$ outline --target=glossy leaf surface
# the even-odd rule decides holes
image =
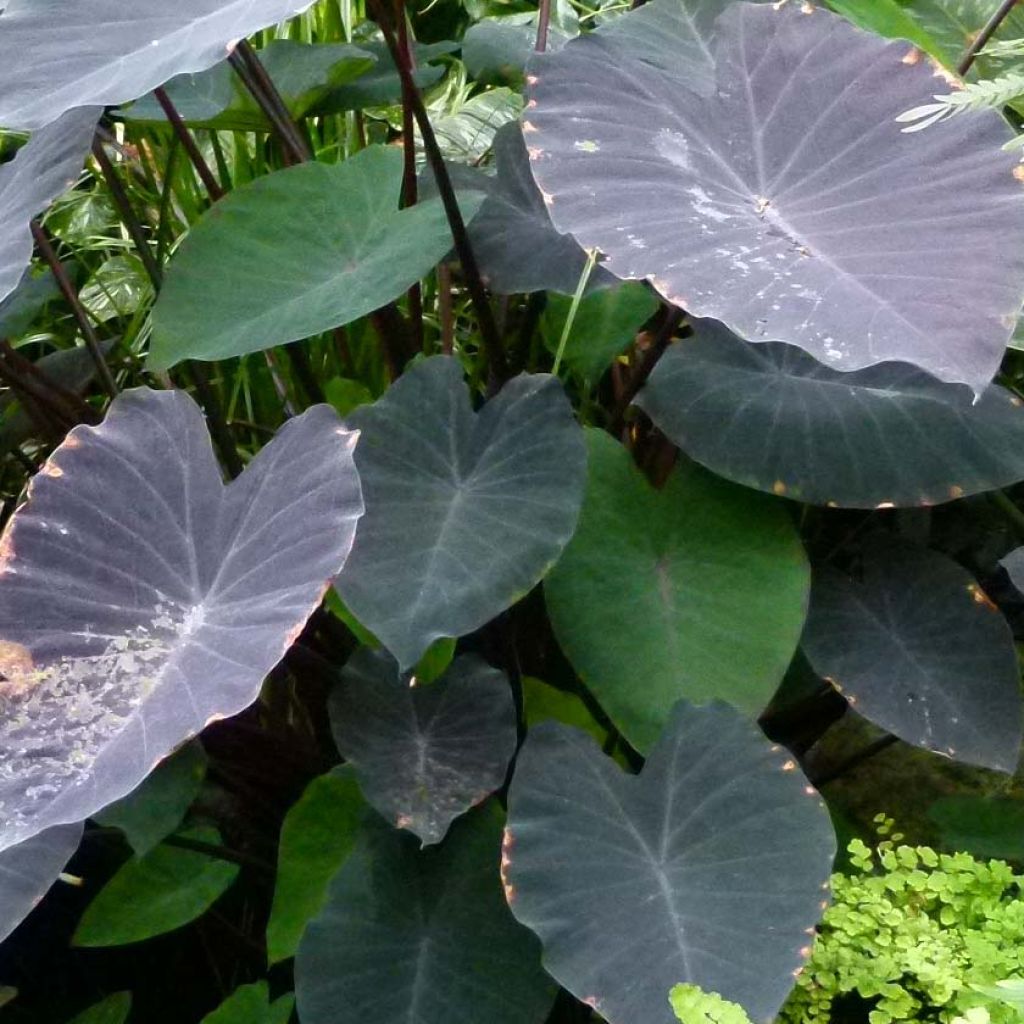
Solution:
[[[282,827],[278,856],[278,868],[271,914],[267,927],[267,954],[271,965],[294,955],[307,922],[319,912],[324,903],[329,882],[353,848],[366,807],[351,767],[342,766],[312,780],[301,797],[289,811]]]
[[[73,1018],[68,1024],[123,1024],[128,1018],[132,1003],[132,997],[130,992],[125,991],[115,993],[95,1004]]]
[[[452,244],[443,208],[437,199],[398,210],[403,154],[395,147],[371,146],[339,164],[308,163],[272,173],[238,188],[211,209],[190,232],[173,261],[153,313],[154,333],[148,362],[151,368],[166,368],[185,358],[219,359],[306,338],[365,315],[395,299],[439,262]]]
[[[635,402],[690,457],[735,482],[810,503],[855,507],[932,505],[1024,480],[1024,406],[1011,391],[991,384],[976,403],[966,389],[943,383],[911,365],[890,363],[846,374],[830,369],[797,348],[779,343],[749,345],[714,320],[695,321],[695,334],[669,347]]]
[[[212,720],[239,712],[256,698],[264,677],[284,653],[346,558],[362,504],[351,452],[355,439],[327,406],[317,406],[287,423],[237,480],[224,487],[199,407],[182,392],[134,389],[116,399],[101,426],[75,428],[34,479],[28,502],[15,514],[0,540],[0,670],[0,743],[8,751],[0,779],[1,849],[53,825],[81,820],[131,791],[166,755]]]
[[[180,0],[171,5],[159,0],[74,0],[9,0],[0,18],[0,127],[29,130],[46,125],[74,106],[118,104],[136,98],[178,74],[200,72],[222,60],[240,39],[309,8],[311,0]]]
[[[473,655],[461,655],[435,682],[423,685],[399,672],[396,661],[385,651],[363,648],[349,660],[329,700],[330,725],[340,753],[354,768],[366,800],[398,828],[413,832],[426,845],[441,842],[454,819],[501,787],[517,744],[516,713],[509,682],[505,674]]]
[[[81,823],[54,827],[0,853],[0,941],[7,938],[43,897],[77,849],[83,830]]]
[[[668,1024],[675,1021],[666,993],[683,980],[741,1004],[755,1021],[772,1019],[790,990],[793,974],[809,951],[807,932],[818,920],[836,846],[827,810],[786,752],[770,745],[754,724],[720,702],[699,709],[680,701],[639,776],[625,775],[585,732],[548,722],[532,728],[520,753],[510,792],[503,865],[506,895],[517,918],[542,937],[546,970],[611,1024]]]
[[[440,355],[411,366],[375,405],[358,409],[347,421],[362,432],[356,458],[367,507],[351,557],[336,586],[348,607],[393,653],[404,670],[412,666],[436,637],[464,635],[488,621],[533,587],[555,561],[575,528],[583,491],[586,453],[581,433],[559,381],[547,375],[519,375],[475,414],[457,361]]]
[[[75,945],[91,947],[121,945],[140,941],[177,929],[201,916],[231,886],[240,871],[238,865],[193,850],[161,845],[141,857],[128,860],[93,899],[82,917],[73,940]],[[216,829],[208,828],[189,829],[182,837],[218,846],[221,840]]]
[[[39,214],[56,198],[75,184],[90,148],[100,111],[91,107],[72,111],[34,134],[10,161],[0,166],[0,301],[15,291],[30,262],[33,250],[33,240],[29,225],[32,218]],[[0,26],[0,40],[4,30]]]
[[[514,920],[503,900],[497,868],[500,852],[502,815],[493,803],[456,822],[444,844],[421,851],[415,837],[395,830],[375,816],[368,818],[361,843],[332,882],[326,907],[305,932],[296,962],[296,987],[299,1014],[303,1024],[477,1024],[544,1024],[556,989],[540,967],[540,950],[535,938]]]
[[[1001,149],[1009,137],[1006,123],[994,110],[966,113],[915,135],[903,133],[896,117],[944,88],[928,63],[902,41],[886,42],[810,4],[735,4],[725,7],[703,49],[714,70],[714,86],[705,93],[661,69],[662,65],[613,48],[598,32],[571,42],[557,54],[535,57],[527,134],[534,170],[556,227],[608,255],[605,267],[623,278],[648,278],[666,298],[695,315],[715,317],[752,341],[779,340],[796,345],[832,366],[849,371],[888,360],[910,361],[944,380],[967,383],[979,393],[993,376],[1013,328],[1024,293],[1024,192],[1014,174],[1016,158]],[[681,47],[683,36],[667,36],[661,48]]]
[[[589,475],[586,499],[577,532],[545,584],[546,603],[558,642],[608,715],[632,745],[643,751],[654,742],[679,697],[698,702],[720,698],[755,716],[768,702],[789,664],[803,625],[810,576],[800,542],[781,503],[732,486],[695,466],[675,471],[660,492],[649,486],[627,450],[602,431],[588,432]]]
[[[963,761],[1008,772],[1016,768],[1021,740],[1021,707],[1019,673],[1011,630],[1002,615],[966,570],[938,552],[887,543],[866,549],[858,580],[826,567],[816,571],[803,648],[815,670],[833,684],[860,714],[909,743]]]

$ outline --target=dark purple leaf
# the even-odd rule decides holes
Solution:
[[[904,134],[895,117],[949,87],[905,41],[886,42],[808,4],[734,4],[727,6],[705,45],[714,65],[715,89],[683,85],[678,78],[607,39],[603,30],[571,42],[559,53],[534,58],[525,131],[534,169],[556,228],[607,254],[606,268],[624,278],[648,278],[666,298],[696,315],[715,317],[746,338],[794,343],[835,368],[851,370],[893,359],[910,362],[947,381],[968,383],[979,393],[993,377],[1024,298],[1024,197],[1015,158],[1002,150],[1010,129],[995,111],[966,113],[918,134]],[[662,48],[694,41],[681,25]],[[624,15],[620,34],[642,10]]]
[[[184,392],[137,389],[118,397],[100,427],[76,427],[34,478],[27,503],[15,514],[0,540],[0,820],[0,850],[54,825],[81,820],[132,790],[160,760],[212,720],[236,713],[254,700],[264,677],[283,654],[346,559],[362,504],[351,453],[357,435],[345,431],[333,410],[320,405],[287,423],[237,480],[224,487],[200,410]]]

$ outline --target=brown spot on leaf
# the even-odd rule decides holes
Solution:
[[[24,645],[0,639],[0,697],[11,697],[25,692],[35,681],[34,673],[35,665],[30,651]]]
[[[39,471],[40,474],[52,478],[59,478],[63,476],[63,470],[53,462],[52,459],[47,460]]]
[[[536,161],[542,156],[544,151],[539,147],[527,147],[528,156],[531,161]]]
[[[533,86],[537,84],[539,80],[538,76],[534,74],[527,74],[525,77],[526,85]]]
[[[997,606],[977,583],[972,582],[967,588],[975,603],[982,605],[992,611],[998,611]]]
[[[1012,173],[1015,179],[1024,182],[1024,164],[1017,164]]]
[[[880,510],[889,509],[895,508],[895,503],[887,500],[879,503],[875,506],[876,510]]]
[[[534,125],[529,121],[524,119],[522,122],[522,130],[524,134],[532,133],[538,131],[535,125]]]
[[[1017,407],[1019,407],[1023,404],[1021,399],[1016,396],[1011,396],[1010,399],[1011,404]]]
[[[904,56],[901,61],[902,64],[912,66],[918,64],[922,57],[922,52],[915,47],[912,47]]]
[[[772,489],[774,494],[778,496],[782,496],[786,494],[787,490],[786,484],[780,480],[776,480],[773,485]]]
[[[413,819],[410,815],[404,814],[399,814],[396,820],[396,828],[401,829],[407,829],[412,825]]]
[[[942,63],[930,56],[928,60],[933,72],[933,76],[941,79],[951,88],[957,90],[962,90],[964,86],[962,80],[956,75],[950,71]]]
[[[810,957],[811,953],[811,947],[807,946],[803,946],[799,951],[800,956],[805,959]]]
[[[500,876],[506,900],[510,907],[514,902],[516,893],[514,887],[509,879],[508,872],[511,865],[511,852],[514,845],[514,837],[510,827],[506,826],[503,832],[500,867]]]
[[[951,485],[948,491],[949,496],[954,499],[961,498],[964,494],[963,488],[958,485]]]
[[[0,536],[0,575],[4,574],[15,557],[14,538],[14,520],[10,520]]]
[[[813,796],[816,795],[816,791],[813,786],[808,785],[804,787],[804,794]]]
[[[796,768],[796,764],[794,760],[788,759],[782,766],[782,770],[788,772],[794,771]]]
[[[601,1003],[600,997],[592,995],[590,996],[583,997],[581,1001],[595,1011],[599,1011]]]
[[[826,502],[826,507],[831,508],[839,508],[838,503],[830,500]]]

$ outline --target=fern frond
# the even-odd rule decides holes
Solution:
[[[964,112],[988,109],[999,109],[1011,102],[1024,97],[1024,71],[1016,71],[993,79],[966,84],[956,92],[934,96],[935,102],[918,106],[899,115],[896,121],[908,125],[901,130],[908,133],[922,130],[938,122]]]
[[[984,56],[994,60],[1002,61],[1024,57],[1024,39],[1007,39],[1005,40],[994,40],[989,42],[981,52]]]

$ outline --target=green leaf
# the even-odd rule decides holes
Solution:
[[[376,56],[367,50],[346,44],[309,44],[286,39],[276,39],[257,52],[257,56],[294,118],[300,119],[334,87],[352,81],[370,70],[377,62]],[[192,126],[225,130],[266,131],[271,129],[264,113],[225,60],[204,72],[176,76],[163,87],[182,119]],[[156,98],[150,93],[122,112],[127,121],[166,123],[166,116]]]
[[[465,33],[462,48],[462,57],[469,74],[481,83],[522,87],[526,63],[533,54],[537,33],[537,17],[533,14],[516,14],[482,20],[470,26]],[[570,34],[550,23],[547,50],[551,52],[561,48],[569,39],[578,34],[578,30]]]
[[[618,355],[629,346],[642,326],[658,310],[659,300],[645,285],[626,281],[617,287],[592,292],[581,301],[567,342],[563,358],[566,364],[585,379],[595,382]],[[572,301],[570,296],[549,293],[547,306],[542,319],[542,328],[545,344],[550,351],[556,351]]]
[[[166,282],[153,311],[153,336],[148,363],[149,369],[165,369],[186,358],[221,359],[308,337],[364,316],[401,295],[445,256],[452,241],[440,200],[431,200],[402,211],[397,208],[404,160],[398,147],[371,146],[339,164],[308,163],[272,173],[232,191],[194,226],[169,267]]]
[[[544,945],[544,965],[554,978],[608,1021],[666,1024],[673,1019],[666,994],[682,979],[741,1003],[756,1021],[771,1021],[793,984],[793,972],[801,965],[830,873],[835,847],[829,816],[820,798],[785,751],[769,742],[754,723],[719,701],[702,708],[679,701],[638,777],[621,771],[584,732],[557,723],[544,723],[531,729],[521,750],[510,789],[502,865],[506,893],[514,915],[538,934]]]
[[[945,848],[958,851],[966,851],[976,856],[1024,862],[1024,800],[1007,797],[953,796],[938,798],[928,809],[928,817],[938,826]]]
[[[681,984],[675,986],[670,992],[669,998],[672,1008],[680,1022],[684,1024],[752,1024],[746,1012],[739,1004],[728,1001],[716,993],[706,992],[697,985]]]
[[[859,27],[885,37],[906,39],[926,52],[941,60],[945,55],[941,44],[895,0],[828,0],[828,6]]]
[[[201,1024],[287,1024],[294,1008],[294,996],[290,994],[284,995],[272,1003],[269,1000],[269,989],[266,980],[240,986],[215,1010],[202,1019]]]
[[[82,917],[73,939],[73,945],[91,947],[120,945],[141,941],[179,928],[204,914],[233,883],[239,871],[238,865],[198,852],[170,846],[159,846],[145,856],[127,861],[94,898]],[[218,845],[221,839],[216,829],[204,827],[184,831],[181,837]]]
[[[517,119],[524,108],[521,94],[504,87],[499,87],[479,93],[469,99],[454,112],[433,119],[433,127],[441,150],[446,159],[468,163],[475,163],[484,157],[492,144],[497,130],[504,125]],[[460,207],[465,202],[460,199]]]
[[[0,337],[13,339],[25,333],[50,302],[58,298],[60,293],[54,277],[49,271],[36,272],[29,266],[24,272],[15,288],[7,297],[0,301]],[[65,263],[64,270],[74,279],[74,266]]]
[[[328,883],[351,852],[365,805],[351,767],[342,767],[314,779],[307,787],[301,798],[289,811],[282,828],[278,858],[278,870],[271,913],[266,935],[269,962],[273,964],[295,955],[306,923],[320,911],[326,897]]]
[[[79,295],[80,300],[88,313],[98,322],[105,322],[113,319],[130,317],[144,304],[148,304],[153,294],[153,289],[140,258],[132,252],[113,256],[104,262],[87,281]]]
[[[198,794],[206,774],[207,759],[202,747],[197,741],[187,744],[156,767],[134,791],[93,816],[100,825],[121,829],[136,855],[143,856],[180,825],[189,807]]]
[[[112,994],[80,1013],[71,1020],[68,1024],[124,1024],[131,1010],[132,996],[130,992],[125,991]]]
[[[634,747],[643,751],[654,741],[680,696],[697,703],[719,697],[754,716],[764,708],[783,676],[797,644],[805,614],[809,577],[805,555],[783,504],[724,482],[692,464],[675,470],[660,492],[650,487],[624,447],[602,431],[589,430],[589,483],[578,530],[544,585],[547,607],[560,646],[614,723]]]
[[[816,569],[802,647],[816,672],[838,689],[861,715],[907,742],[968,763],[1012,773],[1018,763],[1021,741],[1020,674],[1011,631],[1005,619],[969,573],[944,555],[902,543],[876,541],[865,548],[857,579],[825,566]]]
[[[359,381],[341,377],[333,377],[323,385],[324,395],[328,403],[332,405],[341,417],[345,417],[361,405],[373,403],[374,397],[365,384]]]
[[[412,365],[376,404],[356,410],[347,423],[362,432],[354,455],[362,483],[366,508],[349,561],[336,583],[349,610],[386,645],[404,670],[410,668],[437,637],[462,636],[489,621],[532,588],[555,561],[574,530],[583,488],[585,453],[582,436],[560,383],[549,375],[522,375],[508,382],[478,413],[473,411],[459,364],[451,357],[437,356]]]
[[[507,676],[475,655],[463,655],[432,685],[417,685],[415,679],[400,673],[393,657],[384,650],[360,649],[347,662],[339,685],[333,689],[328,704],[332,732],[340,754],[354,767],[361,789],[369,803],[396,827],[414,832],[425,845],[441,842],[454,819],[501,787],[517,744],[516,711]]]
[[[581,698],[572,693],[558,689],[533,677],[525,676],[521,680],[523,692],[525,715],[528,726],[551,720],[579,728],[589,733],[602,746],[607,738],[606,731],[592,715]]]
[[[909,0],[905,8],[938,47],[930,51],[949,67],[953,69],[998,6],[998,0]],[[1024,37],[1024,12],[1013,9],[1001,24],[995,35],[995,39],[1012,39]],[[995,68],[987,57],[981,55],[972,69],[971,76],[980,75],[986,78]]]
[[[539,946],[533,936],[514,921],[504,901],[497,867],[500,856],[502,813],[493,801],[456,822],[444,843],[421,850],[415,837],[391,828],[377,816],[368,816],[359,845],[331,883],[326,907],[304,934],[295,964],[298,1011],[303,1024],[337,1024],[339,1019],[394,1024],[543,1024],[551,1007],[556,988],[541,967]]]

